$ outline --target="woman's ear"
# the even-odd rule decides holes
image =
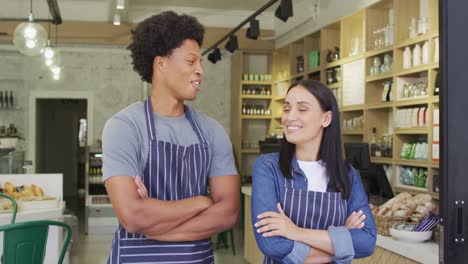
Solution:
[[[322,117],[322,126],[325,128],[329,126],[331,124],[333,116],[332,117],[332,113],[331,111],[327,111]]]

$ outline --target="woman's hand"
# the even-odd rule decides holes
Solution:
[[[362,210],[359,210],[361,211],[351,213],[348,217],[345,223],[345,226],[349,229],[360,229],[364,227],[364,220],[366,216],[364,214]]]
[[[144,184],[141,179],[141,176],[136,176],[134,180],[136,184],[137,188],[137,191],[142,199],[147,199],[148,197],[148,192]]]
[[[299,233],[301,228],[297,227],[285,214],[279,203],[277,203],[277,208],[279,213],[271,211],[266,212],[258,215],[259,220],[255,225],[256,229],[257,227],[257,232],[262,234],[264,237],[281,236],[289,239],[294,240],[295,234]]]

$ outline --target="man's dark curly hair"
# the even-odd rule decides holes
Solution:
[[[155,15],[143,21],[137,25],[136,29],[131,31],[132,35],[132,43],[127,47],[131,52],[131,56],[133,60],[133,68],[140,75],[142,80],[151,83],[153,75],[153,61],[156,56],[166,56],[170,55],[174,49],[181,46],[185,40],[190,39],[195,40],[201,48],[205,30],[204,26],[200,24],[196,18],[185,14],[179,15],[172,11],[166,11]]]

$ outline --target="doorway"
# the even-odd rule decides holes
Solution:
[[[85,189],[85,171],[84,152],[85,148],[79,146],[79,139],[78,135],[80,123],[80,119],[87,119],[87,105],[88,103],[86,99],[61,99],[39,98],[36,102],[36,169],[37,173],[63,173],[63,198],[66,203],[66,208],[78,216],[82,208],[78,194],[78,189]]]

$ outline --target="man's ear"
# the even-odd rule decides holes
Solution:
[[[332,113],[331,111],[327,111],[322,117],[322,126],[325,128],[329,126],[331,124],[333,116],[332,117]]]
[[[164,57],[160,56],[155,56],[153,63],[153,69],[156,70],[161,71],[165,71],[166,67],[166,59]]]

